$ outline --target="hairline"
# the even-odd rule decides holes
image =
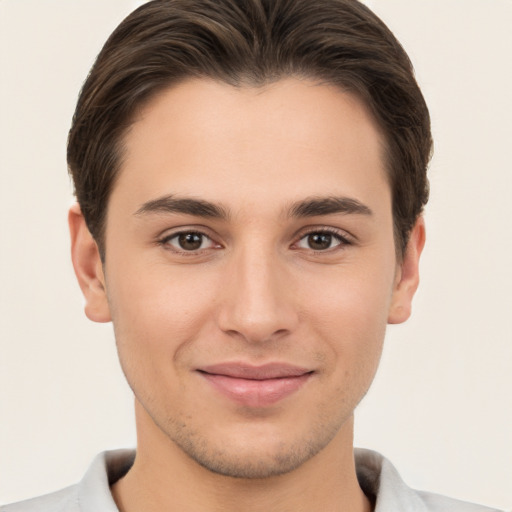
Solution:
[[[333,80],[310,73],[285,72],[262,80],[252,77],[247,73],[241,76],[236,80],[229,80],[229,77],[221,77],[190,72],[171,78],[166,82],[152,88],[147,95],[140,98],[122,124],[123,128],[116,141],[114,146],[117,158],[117,165],[111,183],[103,214],[97,227],[97,233],[94,237],[97,244],[101,259],[105,263],[106,251],[106,231],[110,201],[113,192],[123,168],[127,151],[127,137],[134,124],[144,115],[144,111],[150,107],[151,103],[155,102],[166,92],[185,83],[193,81],[209,81],[230,86],[239,89],[259,89],[264,93],[264,89],[284,80],[291,79],[302,81],[307,81],[313,86],[324,86],[333,87],[357,101],[365,110],[374,124],[379,136],[380,157],[381,159],[386,181],[390,190],[392,203],[393,237],[397,261],[401,261],[404,255],[408,239],[401,240],[401,232],[395,218],[392,176],[390,142],[389,137],[378,116],[371,107],[371,102],[365,97],[367,92],[364,88],[356,90],[355,85],[351,87],[346,83],[337,83]],[[421,215],[421,211],[417,217]]]

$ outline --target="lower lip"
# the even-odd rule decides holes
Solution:
[[[276,403],[288,396],[299,390],[311,376],[311,372],[298,376],[259,380],[255,380],[229,377],[224,375],[212,374],[201,372],[201,375],[212,384],[214,388],[229,398],[242,405],[250,407],[265,407]]]

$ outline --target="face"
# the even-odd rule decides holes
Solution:
[[[418,237],[411,237],[417,248],[400,266],[396,264],[390,190],[382,160],[382,138],[370,115],[357,99],[333,87],[289,79],[261,88],[237,88],[207,80],[187,81],[160,94],[140,114],[126,136],[123,166],[109,202],[106,229],[106,260],[103,268],[91,245],[86,257],[81,255],[80,237],[86,239],[78,212],[75,217],[74,260],[86,296],[88,317],[102,322],[112,318],[122,367],[136,397],[139,420],[139,442],[156,437],[214,472],[239,477],[262,477],[292,471],[316,455],[350,439],[353,410],[366,392],[376,371],[387,322],[405,320],[416,282]]]

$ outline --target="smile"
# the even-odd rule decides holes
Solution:
[[[237,363],[228,363],[201,368],[197,372],[218,391],[225,396],[242,405],[256,408],[270,406],[299,390],[314,373],[310,370],[282,363],[272,363],[258,367]]]

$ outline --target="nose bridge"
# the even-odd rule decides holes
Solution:
[[[292,301],[286,272],[277,252],[270,244],[258,243],[247,243],[235,249],[229,263],[228,275],[219,319],[221,329],[227,332],[237,333],[248,341],[255,342],[260,342],[268,340],[280,334],[293,330],[297,320],[296,312]]]

